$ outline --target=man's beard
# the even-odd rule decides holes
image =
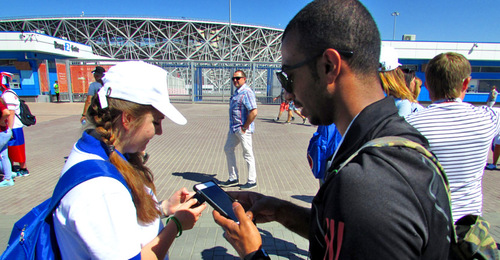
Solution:
[[[329,120],[328,121],[324,120],[323,121],[317,117],[311,117],[313,116],[309,117],[308,116],[309,122],[313,125],[325,125],[325,126],[333,124],[335,120],[334,118]]]

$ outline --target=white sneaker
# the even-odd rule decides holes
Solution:
[[[4,187],[13,186],[14,184],[14,183],[13,179],[9,179],[11,180],[4,180],[1,182],[0,183],[0,187]]]

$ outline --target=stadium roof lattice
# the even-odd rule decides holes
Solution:
[[[30,18],[4,19],[0,20],[0,31],[10,32],[14,31],[31,32],[37,32],[75,42],[89,45],[93,48],[94,54],[117,59],[168,60],[221,61],[266,62],[281,62],[281,38],[283,30],[273,28],[239,24],[218,22],[195,20],[148,18],[140,18],[82,17],[50,17],[48,18]]]

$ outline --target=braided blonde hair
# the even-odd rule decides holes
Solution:
[[[101,141],[105,143],[110,149],[109,160],[118,170],[123,176],[131,190],[133,201],[136,208],[137,216],[138,220],[143,223],[152,223],[161,213],[157,207],[157,204],[151,195],[147,192],[146,187],[149,187],[156,194],[156,190],[153,181],[153,175],[149,168],[145,166],[142,154],[139,152],[133,154],[129,154],[129,161],[124,160],[114,149],[115,141],[119,138],[118,131],[122,125],[122,115],[125,111],[137,119],[132,122],[132,127],[139,125],[142,123],[146,114],[156,109],[149,105],[143,105],[123,100],[107,97],[108,107],[103,109],[101,108],[98,95],[94,95],[86,116],[89,122],[94,125],[97,132],[101,137]]]

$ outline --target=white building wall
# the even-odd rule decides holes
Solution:
[[[96,55],[93,54],[91,46],[73,42],[62,39],[49,36],[43,34],[28,32],[29,33],[11,32],[0,32],[0,52],[5,51],[37,52],[64,56],[72,58],[91,59],[108,59],[108,58]]]
[[[485,43],[463,42],[433,42],[411,41],[383,41],[384,44],[394,47],[398,53],[399,59],[431,59],[440,53],[449,52],[456,52],[461,54],[470,60],[496,61],[500,61],[500,43]]]

